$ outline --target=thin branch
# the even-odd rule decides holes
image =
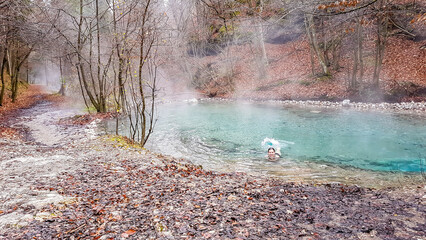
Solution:
[[[317,16],[334,16],[344,14],[350,13],[367,7],[375,3],[376,2],[378,1],[376,0],[374,0],[366,4],[350,10],[346,11],[339,12],[327,14],[319,14],[306,12],[306,14],[311,14]]]

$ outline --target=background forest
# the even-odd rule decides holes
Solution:
[[[84,102],[88,108],[98,112],[112,111],[125,114],[130,120],[133,137],[144,144],[152,131],[156,100],[160,100],[167,96],[196,93],[211,97],[223,97],[261,99],[308,99],[336,101],[346,99],[371,102],[424,101],[426,97],[426,23],[425,2],[412,0],[350,0],[334,1],[312,0],[295,1],[283,0],[52,0],[15,0],[0,2],[0,52],[1,82],[0,103],[17,100],[20,84],[27,83],[45,84],[62,94],[72,96]]]

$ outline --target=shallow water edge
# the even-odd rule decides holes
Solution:
[[[205,169],[223,172],[245,172],[253,175],[262,176],[278,177],[287,181],[321,183],[336,182],[350,185],[354,184],[362,186],[378,188],[416,184],[423,184],[425,181],[424,171],[420,171],[416,173],[411,172],[379,171],[361,169],[356,167],[335,164],[325,161],[314,162],[310,161],[308,157],[304,160],[296,159],[292,159],[291,156],[286,156],[277,162],[268,162],[267,160],[258,158],[255,159],[243,158],[227,161],[223,159],[216,162],[207,161],[211,157],[205,157],[206,154],[189,156],[189,158],[183,154],[174,155],[166,151],[177,152],[183,148],[188,149],[182,152],[182,154],[195,146],[188,147],[181,144],[177,144],[174,149],[170,149],[172,145],[155,143],[154,149],[148,146],[148,149],[178,158],[187,159],[197,165],[201,164]],[[350,109],[356,111],[386,112],[399,114],[416,115],[418,119],[423,119],[425,112],[425,103],[407,103],[393,104],[385,103],[381,104],[365,103],[360,103],[313,101],[264,101],[231,99],[203,98],[197,99],[193,98],[179,101],[162,102],[165,104],[183,102],[189,105],[200,103],[235,103],[233,102],[252,104],[262,103],[272,106],[285,107],[306,108],[312,112],[332,112],[336,109]],[[204,151],[210,149],[211,145],[205,145],[205,136],[201,135],[199,140],[185,137],[185,141],[190,141],[201,140],[202,144],[199,149]],[[211,130],[217,133],[217,128]],[[175,117],[173,121],[179,121]],[[168,130],[166,134],[172,134]],[[253,162],[261,163],[255,165]],[[213,150],[219,150],[214,147]]]
[[[287,106],[309,107],[330,108],[349,108],[349,109],[377,111],[384,112],[388,111],[392,112],[421,113],[426,114],[426,102],[412,102],[390,103],[385,102],[377,103],[353,102],[347,100],[336,102],[329,101],[307,100],[274,100],[252,99],[224,98],[193,98],[182,101],[185,102],[194,103],[199,101],[210,102],[238,102],[261,103],[266,103]],[[174,102],[172,101],[164,101],[167,102]]]

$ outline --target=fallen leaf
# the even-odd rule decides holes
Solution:
[[[138,231],[131,229],[130,229],[126,231],[121,234],[122,237],[125,238],[126,238],[136,233]]]

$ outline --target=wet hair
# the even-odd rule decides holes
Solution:
[[[274,152],[275,154],[276,150],[272,147],[268,148],[268,153],[270,149],[271,151],[271,148]]]

